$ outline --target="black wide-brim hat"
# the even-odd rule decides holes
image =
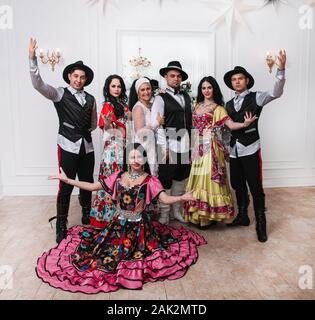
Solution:
[[[182,70],[182,66],[181,66],[180,62],[176,61],[172,61],[168,63],[167,67],[161,68],[159,72],[161,76],[163,76],[164,77],[166,73],[170,70],[176,70],[180,72],[182,76],[182,81],[184,81],[188,79],[188,77],[187,73]]]
[[[83,61],[78,61],[65,67],[64,71],[63,72],[63,78],[65,81],[65,82],[69,84],[70,82],[68,76],[68,74],[75,70],[81,70],[85,72],[87,79],[84,86],[88,86],[92,81],[94,77],[94,73],[91,68],[85,65],[84,65]]]
[[[224,81],[227,86],[231,89],[234,90],[233,86],[232,85],[231,79],[233,75],[238,74],[240,73],[245,75],[249,80],[248,84],[247,85],[247,89],[249,89],[253,87],[254,83],[254,79],[251,74],[246,71],[246,69],[240,66],[235,66],[235,68],[224,75]]]

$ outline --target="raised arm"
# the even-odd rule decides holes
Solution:
[[[60,166],[60,173],[59,173],[56,175],[49,176],[48,179],[51,180],[57,179],[66,183],[70,185],[72,185],[81,189],[87,190],[88,191],[96,191],[101,190],[103,189],[101,183],[99,182],[92,183],[81,181],[74,180],[67,177],[62,168]]]
[[[30,74],[33,87],[44,96],[48,99],[54,101],[52,102],[57,102],[61,100],[62,96],[63,96],[64,90],[63,88],[55,88],[45,83],[42,79],[39,72],[37,61],[36,53],[37,45],[37,41],[31,37],[29,45],[29,56]]]

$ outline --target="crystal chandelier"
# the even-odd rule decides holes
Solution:
[[[139,48],[139,50],[138,57],[129,60],[130,65],[135,68],[135,74],[134,72],[131,76],[132,79],[137,79],[143,76],[143,75],[145,68],[147,68],[151,66],[151,61],[147,58],[142,56],[141,53],[141,48]]]
[[[148,58],[141,56],[141,48],[139,48],[139,56],[136,58],[129,60],[130,64],[134,67],[136,68],[139,67],[143,67],[145,68],[150,66],[151,65],[151,61]]]

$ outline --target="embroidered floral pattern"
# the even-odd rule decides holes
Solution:
[[[149,178],[149,175],[141,185],[137,185],[130,188],[125,186],[120,183],[120,178],[117,179],[117,188],[119,200],[117,206],[119,209],[112,219],[101,233],[92,229],[88,231],[84,228],[80,234],[81,242],[76,253],[72,257],[72,262],[80,271],[97,269],[110,272],[116,268],[118,263],[123,260],[140,260],[149,255],[158,248],[167,248],[168,244],[176,241],[169,232],[163,235],[163,241],[158,232],[151,226],[151,216],[146,211],[147,207],[143,200],[146,196],[146,191],[145,184]],[[144,205],[143,209],[142,220],[135,222],[129,222],[127,218],[123,218],[119,215],[120,210],[134,210],[137,205],[138,207],[140,202]],[[91,253],[86,256],[86,252]]]
[[[124,141],[121,137],[117,137],[109,136],[104,143],[104,147],[101,161],[100,166],[99,174],[99,178],[105,178],[109,176],[114,172],[122,170],[123,165],[122,161],[123,157],[123,151]],[[95,197],[90,214],[90,222],[92,226],[98,229],[101,229],[107,226],[109,222],[112,218],[115,212],[116,208],[114,203],[112,202],[111,195],[103,190],[98,191]],[[128,109],[129,108],[125,107],[125,112],[123,116],[115,121],[117,125],[125,129],[125,126],[128,120]],[[108,104],[109,111],[113,108]]]

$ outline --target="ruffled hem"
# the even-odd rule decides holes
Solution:
[[[196,190],[193,194],[196,200],[184,202],[183,206],[184,210],[184,217],[186,222],[191,222],[197,225],[200,219],[205,220],[214,221],[221,221],[233,218],[235,213],[234,209],[232,196],[228,195],[212,195],[203,190]]]
[[[216,221],[229,222],[234,216],[234,211],[233,207],[230,207],[226,206],[225,207],[221,207],[218,211],[223,211],[226,213],[214,212],[209,212],[201,210],[197,207],[191,208],[195,211],[189,212],[185,212],[184,214],[184,218],[185,222],[190,222],[196,225],[204,225],[208,224],[212,221]]]
[[[162,231],[166,228],[170,231],[177,242],[170,244],[167,250],[157,250],[142,260],[122,261],[118,264],[116,271],[112,273],[102,271],[97,269],[90,272],[84,271],[79,271],[71,262],[70,257],[77,249],[81,240],[79,233],[82,227],[76,226],[68,230],[67,236],[58,246],[43,254],[38,260],[36,270],[37,276],[54,288],[59,288],[66,291],[93,294],[101,292],[111,292],[116,291],[121,287],[129,289],[141,289],[144,283],[151,282],[178,279],[185,275],[189,267],[197,261],[198,257],[197,246],[207,243],[204,238],[191,230],[182,227],[178,229],[162,225],[157,221],[152,222],[154,227]]]

